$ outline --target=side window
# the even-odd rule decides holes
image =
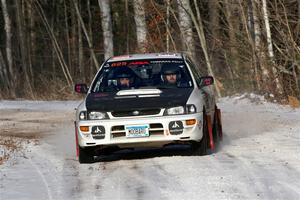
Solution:
[[[200,83],[200,80],[201,76],[195,65],[188,59],[186,60],[188,64],[189,65],[195,79],[198,87],[199,87]]]
[[[98,72],[96,76],[97,76],[93,82],[91,86],[92,86],[91,92],[94,93],[100,92],[100,89],[103,78],[103,74],[105,67],[102,67],[100,70],[99,74]]]

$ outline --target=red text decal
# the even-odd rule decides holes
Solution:
[[[127,65],[142,65],[149,64],[149,62],[147,61],[133,61],[135,62],[131,62]]]
[[[111,67],[115,67],[126,66],[127,62],[114,62],[116,63],[113,63],[112,62]]]

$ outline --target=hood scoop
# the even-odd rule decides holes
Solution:
[[[116,96],[131,96],[146,97],[150,97],[161,96],[159,95],[163,92],[161,90],[157,89],[135,89],[131,90],[124,90],[117,92]]]

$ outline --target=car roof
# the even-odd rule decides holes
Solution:
[[[183,55],[184,56],[182,53],[146,53],[144,54],[133,54],[125,55],[115,56],[108,59],[108,62],[112,62],[128,60],[132,60],[149,59],[167,59],[165,58],[172,59],[183,59]]]

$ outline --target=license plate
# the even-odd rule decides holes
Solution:
[[[149,126],[148,124],[146,125],[131,125],[125,126],[126,133],[126,137],[132,138],[139,137],[149,137]]]

